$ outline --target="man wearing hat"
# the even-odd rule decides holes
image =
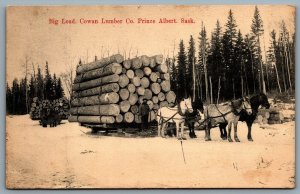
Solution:
[[[148,129],[148,118],[150,110],[150,108],[148,104],[147,103],[147,99],[143,99],[143,103],[139,106],[139,114],[141,117],[141,125],[140,129],[141,131],[145,129]]]

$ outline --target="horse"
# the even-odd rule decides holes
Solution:
[[[192,105],[191,98],[186,98],[188,99],[184,99],[178,104],[177,108],[176,106],[172,108],[170,107],[163,107],[158,110],[157,114],[158,130],[158,136],[165,137],[165,128],[168,123],[175,123],[176,127],[176,134],[177,138],[185,139],[184,138],[183,132],[184,126],[185,116],[184,116],[187,112],[192,113],[193,111]],[[181,135],[179,135],[179,128],[181,128]]]
[[[205,137],[205,141],[211,141],[210,133],[210,129],[218,124],[223,123],[228,123],[228,141],[232,143],[231,135],[231,131],[232,123],[234,126],[234,138],[236,142],[239,142],[239,139],[237,135],[237,126],[240,115],[239,115],[242,110],[246,110],[246,114],[250,115],[252,114],[252,110],[249,101],[246,97],[240,99],[232,101],[229,103],[221,105],[211,104],[205,107],[204,110],[204,120],[206,123]]]
[[[250,115],[247,114],[245,110],[243,110],[240,112],[240,116],[239,121],[246,121],[246,122],[248,129],[248,136],[247,134],[248,141],[253,141],[251,133],[252,125],[257,116],[259,106],[266,107],[264,108],[269,109],[270,105],[267,97],[264,93],[260,93],[250,98],[250,103],[252,110],[252,114]],[[222,123],[219,125],[221,136],[221,137],[224,141],[227,137],[227,134],[226,129],[227,123]]]

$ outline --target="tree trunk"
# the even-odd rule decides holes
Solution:
[[[87,123],[98,124],[111,124],[115,123],[115,118],[112,116],[77,116],[71,115],[70,117],[69,115],[68,121],[71,122]]]
[[[125,100],[123,102],[122,100],[119,104],[121,113],[122,112],[125,113],[129,111],[130,107],[131,106],[129,101]]]
[[[96,105],[80,107],[74,107],[70,109],[70,113],[73,115],[87,115],[104,116],[116,116],[120,113],[120,109],[118,105],[116,104],[110,104],[106,105]]]
[[[150,82],[148,78],[147,77],[143,77],[141,80],[141,86],[145,88],[148,88],[150,84]]]
[[[94,79],[98,78],[103,77],[114,74],[118,74],[122,73],[122,67],[120,64],[116,63],[113,63],[106,66],[100,68],[85,72],[85,73],[80,74],[75,77],[74,83],[78,83]]]
[[[160,85],[161,85],[161,87],[162,91],[166,92],[170,91],[171,88],[170,83],[171,82],[164,80],[166,81],[162,81]]]
[[[137,94],[135,93],[131,93],[128,100],[131,105],[135,105],[137,103],[138,99],[139,99]]]
[[[218,91],[217,100],[216,104],[219,104],[220,91],[221,87],[221,76],[219,76],[218,83]]]
[[[126,112],[124,115],[123,120],[127,123],[132,123],[134,120],[134,114],[130,112]]]
[[[128,70],[127,70],[126,74],[129,79],[133,79],[134,77],[134,71],[130,69]]]
[[[161,89],[161,87],[159,83],[152,83],[151,85],[151,89],[154,94],[156,94],[160,93]]]
[[[114,74],[112,75],[111,75],[96,79],[88,81],[75,84],[73,84],[72,89],[74,91],[76,91],[88,89],[107,84],[117,82],[119,81],[119,75]]]
[[[129,83],[129,77],[128,79],[127,75],[123,74],[124,75],[120,75],[119,78],[118,83],[121,88],[125,88]]]
[[[140,78],[140,79],[144,77],[144,73],[143,70],[139,69],[136,69],[135,71],[135,75]]]
[[[128,90],[129,89],[124,88],[119,91],[119,95],[122,100],[127,100],[129,98],[129,94],[130,94]]]
[[[130,93],[134,93],[136,91],[136,87],[132,84],[130,84],[132,83],[128,84],[127,88]]]
[[[212,85],[211,76],[209,76],[210,88],[210,104],[213,104],[213,98],[212,89]]]
[[[85,97],[81,98],[76,98],[71,101],[71,103],[72,107],[83,106],[103,104],[113,104],[118,102],[119,100],[119,96],[117,93],[113,92],[111,93],[105,93],[100,95],[94,96]]]
[[[168,103],[175,103],[176,97],[175,93],[173,91],[169,91],[166,95],[166,99]]]
[[[106,85],[105,85],[89,89],[81,91],[78,91],[73,93],[75,98],[85,97],[90,96],[99,95],[104,93],[117,92],[118,92],[120,88],[118,83],[111,83]]]
[[[152,72],[151,68],[147,67],[146,66],[143,70],[145,75],[148,76],[152,73]]]
[[[95,69],[97,69],[112,63],[122,63],[124,61],[124,57],[122,55],[118,54],[105,58],[103,58],[99,60],[93,62],[78,66],[76,71],[78,75],[88,71]]]

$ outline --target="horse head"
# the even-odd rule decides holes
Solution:
[[[263,93],[259,94],[259,101],[260,105],[266,108],[267,109],[271,108],[270,107],[270,105],[268,101],[268,97]]]
[[[181,100],[181,103],[180,101],[179,106],[183,114],[184,114],[188,111],[190,113],[194,112],[193,111],[192,102],[190,96],[189,98]]]
[[[242,100],[243,107],[241,108],[244,109],[246,111],[248,115],[251,115],[252,113],[252,108],[249,100],[248,97],[243,97]]]
[[[203,104],[203,103],[200,99],[198,100],[194,100],[196,101],[192,102],[192,105],[193,109],[198,110],[203,114],[204,109]]]

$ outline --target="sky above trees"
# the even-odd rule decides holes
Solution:
[[[126,57],[130,56],[163,54],[171,56],[178,53],[178,45],[181,38],[187,43],[191,35],[195,38],[196,50],[199,48],[199,33],[201,29],[201,23],[203,23],[207,32],[207,37],[210,41],[211,37],[211,33],[215,28],[218,19],[221,27],[224,31],[224,26],[227,20],[229,10],[232,10],[238,29],[240,29],[243,36],[251,31],[251,27],[255,6],[200,6],[196,7],[176,6],[165,7],[161,6],[141,6],[143,7],[132,6],[124,8],[120,7],[59,7],[9,8],[7,15],[7,82],[10,84],[15,77],[20,78],[24,76],[24,68],[22,68],[22,63],[27,55],[36,68],[38,64],[43,69],[46,61],[48,61],[51,72],[59,75],[64,72],[69,65],[76,66],[79,60],[86,61],[93,61],[95,56],[107,56],[118,52],[122,54],[126,53]],[[140,18],[154,19],[165,18],[193,18],[196,23],[190,24],[130,24],[82,25],[78,24],[74,25],[57,25],[49,24],[49,19],[54,18],[61,20],[63,18],[74,18],[78,20],[82,18],[88,19],[101,18],[113,19],[114,18],[120,18],[124,19],[129,18],[135,19]],[[284,20],[288,31],[292,34],[294,31],[295,9],[290,6],[258,6],[264,26],[264,33],[261,38],[267,49],[270,41],[270,32],[274,29],[278,31],[281,22]]]

